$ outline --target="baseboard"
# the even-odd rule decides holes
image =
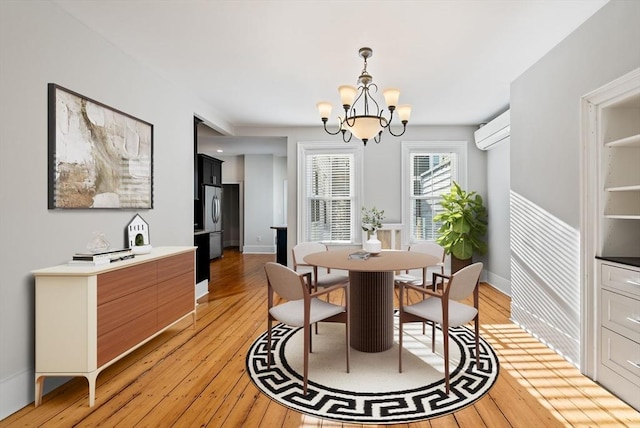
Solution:
[[[504,278],[489,271],[486,271],[486,282],[492,286],[499,291],[508,296],[511,296],[511,281]]]
[[[35,371],[31,370],[26,370],[9,378],[0,380],[0,421],[28,405],[34,402],[35,387],[34,382]],[[45,379],[43,395],[72,379],[68,377],[47,377]]]
[[[207,294],[208,294],[208,282],[210,282],[206,279],[195,285],[195,296],[196,300],[197,300]]]
[[[276,254],[276,249],[275,245],[244,245],[242,252],[245,254]]]

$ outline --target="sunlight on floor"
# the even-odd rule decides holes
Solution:
[[[640,426],[640,414],[582,374],[567,361],[514,324],[482,324],[481,329],[481,336],[492,345],[500,357],[501,370],[504,370],[511,376],[546,408],[560,420],[576,426],[618,427],[624,424],[628,426]]]

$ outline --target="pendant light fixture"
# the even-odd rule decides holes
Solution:
[[[393,88],[384,89],[383,94],[389,113],[388,118],[385,117],[377,102],[371,94],[377,92],[378,88],[373,82],[373,78],[367,71],[367,60],[373,56],[372,48],[364,47],[359,50],[359,56],[364,59],[364,67],[358,79],[358,87],[343,85],[338,88],[345,116],[338,116],[339,126],[338,131],[332,132],[327,129],[327,124],[332,108],[331,102],[318,102],[317,106],[326,132],[332,136],[342,132],[343,142],[349,142],[353,136],[363,141],[364,145],[371,139],[379,144],[382,133],[386,128],[390,134],[397,137],[404,134],[411,112],[411,105],[398,105],[400,90]],[[395,134],[390,127],[396,108],[403,128],[401,133]],[[357,107],[359,102],[361,107]]]

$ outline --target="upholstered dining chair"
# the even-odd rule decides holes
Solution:
[[[483,264],[478,262],[468,266],[449,276],[436,273],[432,273],[432,281],[436,292],[416,285],[405,283],[400,283],[399,303],[399,372],[402,372],[403,327],[404,323],[413,322],[430,322],[432,326],[432,352],[435,352],[435,323],[440,324],[442,328],[444,351],[445,383],[447,395],[450,391],[449,374],[449,327],[457,327],[474,320],[475,328],[475,346],[476,364],[479,364],[479,335],[478,286]],[[406,305],[409,290],[413,290],[423,295],[423,299],[417,303]],[[459,302],[473,294],[473,306]],[[442,290],[438,290],[436,286],[439,277],[442,282]]]
[[[313,293],[309,291],[310,273],[298,273],[283,265],[273,262],[267,262],[265,268],[268,284],[268,368],[271,364],[271,336],[272,324],[273,320],[295,327],[303,327],[303,393],[307,394],[309,355],[312,351],[311,336],[311,325],[320,322],[336,322],[345,323],[346,337],[346,362],[347,374],[350,370],[349,362],[350,356],[350,329],[348,312],[349,302],[348,283],[335,285]],[[345,306],[333,304],[317,298],[319,296],[341,288],[345,289]],[[286,301],[279,304],[274,304],[274,293]]]
[[[314,292],[321,288],[330,287],[337,284],[344,284],[348,282],[349,278],[347,273],[332,272],[328,269],[310,265],[304,262],[304,257],[311,254],[328,250],[327,246],[318,242],[305,242],[295,245],[292,249],[292,256],[295,271],[301,273],[312,272],[312,285]]]
[[[430,266],[428,268],[428,272],[425,285],[423,283],[422,270],[410,271],[405,271],[404,273],[394,276],[394,280],[396,287],[401,282],[408,283],[414,285],[421,285],[424,287],[431,285],[431,281],[429,281],[429,273],[438,272],[444,274],[445,251],[443,247],[434,242],[421,242],[409,246],[408,251],[412,251],[424,253],[437,257],[439,261],[436,265]]]

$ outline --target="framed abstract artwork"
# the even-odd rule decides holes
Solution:
[[[112,209],[153,209],[153,125],[137,118],[50,82],[48,86],[48,177],[49,181],[48,196],[48,209],[66,208],[75,209],[103,208]]]

